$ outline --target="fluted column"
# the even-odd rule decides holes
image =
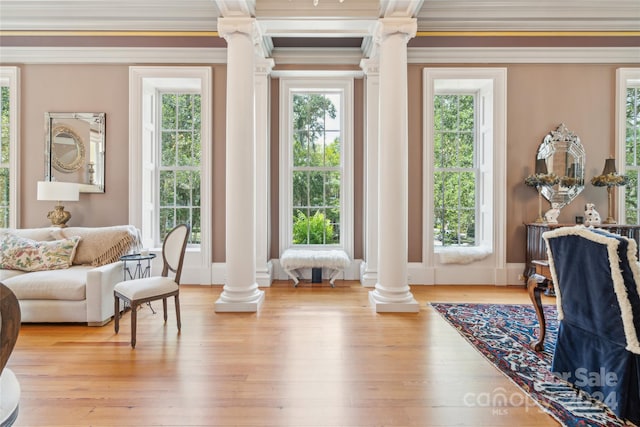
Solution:
[[[256,28],[255,19],[246,17],[225,18],[218,19],[218,32],[227,42],[226,160],[226,276],[223,291],[215,304],[215,310],[221,312],[256,312],[264,299],[264,292],[258,289],[256,278],[256,221],[255,214],[256,152],[254,126],[254,104],[255,100],[254,77],[255,68],[254,35]]]
[[[408,239],[407,235],[408,213],[408,146],[407,81],[407,42],[416,33],[416,20],[411,18],[384,18],[379,20],[376,35],[379,57],[379,84],[380,88],[379,111],[379,151],[378,186],[379,190],[378,209],[378,280],[373,291],[369,295],[370,302],[378,312],[419,312],[419,306],[412,294],[408,285]]]
[[[269,211],[270,190],[269,167],[270,152],[269,141],[269,75],[274,65],[273,59],[257,57],[256,61],[255,76],[255,122],[256,144],[256,264],[256,279],[259,286],[270,286],[272,279],[272,265],[269,259],[270,216]]]
[[[379,61],[376,57],[362,60],[360,66],[366,74],[365,103],[366,119],[364,153],[364,166],[365,170],[364,189],[365,194],[364,219],[365,224],[364,261],[361,266],[360,279],[362,286],[372,287],[377,283],[378,263],[378,145],[379,141],[378,136],[379,125],[378,121],[379,105]]]

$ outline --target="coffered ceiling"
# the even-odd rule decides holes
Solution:
[[[276,22],[289,22],[292,27],[302,27],[319,35],[329,26],[323,22],[343,22],[342,27],[357,26],[363,21],[375,20],[380,17],[396,15],[417,17],[419,31],[461,31],[532,30],[561,31],[565,30],[584,31],[640,31],[640,0],[380,0],[317,0],[316,7],[313,0],[57,0],[0,0],[0,30],[64,30],[215,31],[218,16],[251,15],[274,26]]]
[[[570,37],[610,39],[614,36],[628,45],[640,46],[640,0],[341,0],[71,0],[0,0],[0,38],[64,36],[154,36],[203,34],[203,38],[216,35],[218,17],[251,16],[257,18],[266,45],[272,48],[364,48],[379,17],[416,17],[418,34],[423,40],[413,40],[414,46],[428,46],[435,39],[441,40],[445,37],[482,37],[490,43],[490,37],[520,37],[520,45],[526,41],[523,36],[563,37],[566,45]],[[613,45],[599,41],[600,46]]]

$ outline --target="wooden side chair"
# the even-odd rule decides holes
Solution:
[[[182,224],[177,226],[168,233],[164,240],[162,249],[163,265],[161,276],[155,276],[119,282],[114,289],[114,323],[116,335],[119,331],[120,299],[131,306],[131,346],[135,349],[136,341],[137,310],[140,305],[149,302],[162,299],[165,324],[167,320],[167,298],[174,296],[178,331],[181,329],[179,298],[179,288],[181,275],[186,247],[190,232],[190,225]],[[173,278],[169,277],[169,272],[173,273]]]
[[[14,293],[7,287],[0,282],[0,426],[12,426],[18,415],[21,390],[18,380],[14,373],[8,368],[6,368],[6,364],[13,350],[19,334],[21,323],[21,313],[19,303]]]

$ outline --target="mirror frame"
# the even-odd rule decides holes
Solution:
[[[79,190],[83,193],[105,193],[105,147],[106,113],[56,113],[46,112],[45,117],[46,132],[45,151],[45,181],[53,181],[70,182],[79,184]],[[73,140],[78,151],[77,156],[70,161],[66,162],[56,156],[55,143],[56,137],[62,134]]]
[[[585,150],[578,136],[567,128],[563,122],[556,129],[545,136],[537,151],[537,159],[545,159],[549,173],[555,174],[558,178],[558,183],[552,186],[543,186],[541,190],[542,195],[552,204],[557,204],[558,210],[573,201],[584,189],[584,179],[586,156]]]

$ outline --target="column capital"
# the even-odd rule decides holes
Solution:
[[[378,20],[374,33],[374,38],[378,44],[379,43],[386,38],[393,35],[403,35],[406,41],[407,41],[415,36],[417,31],[417,20],[414,18],[399,18],[393,17],[391,18],[382,18]]]
[[[368,77],[377,77],[379,73],[379,68],[380,64],[378,56],[371,58],[365,58],[361,59],[360,63],[360,67]]]
[[[263,75],[268,76],[271,72],[274,66],[275,66],[275,62],[272,58],[268,58],[256,57],[255,62],[255,75]]]
[[[248,35],[252,40],[255,39],[257,30],[256,22],[255,18],[247,17],[226,17],[217,19],[217,29],[220,36],[229,42],[229,36],[239,33]]]

